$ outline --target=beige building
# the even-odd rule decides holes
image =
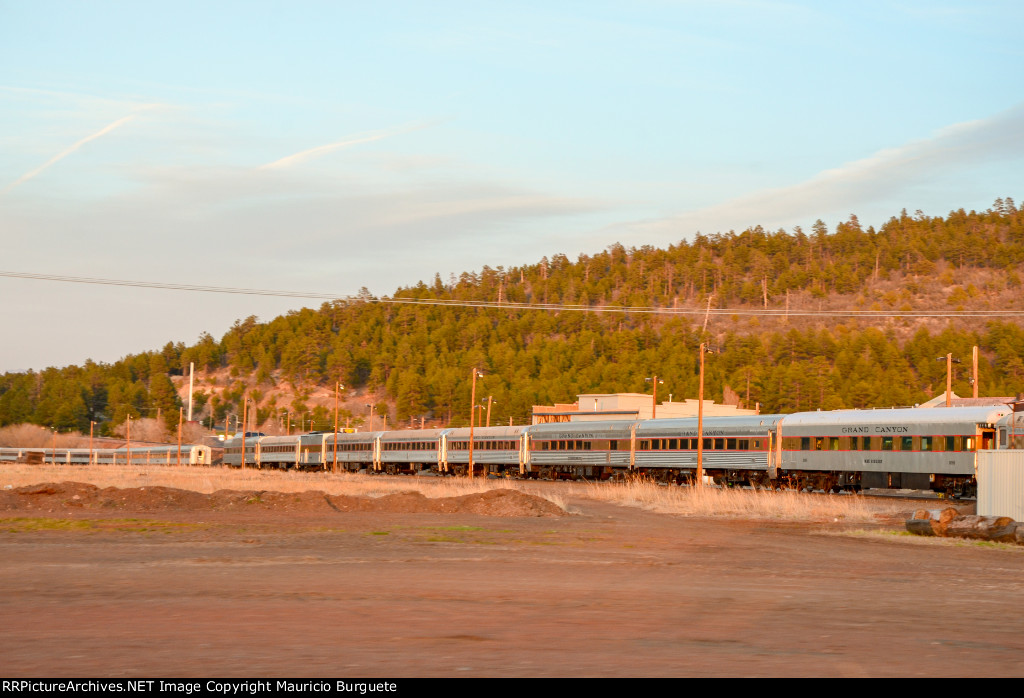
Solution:
[[[616,393],[612,394],[580,394],[576,402],[569,404],[557,404],[549,406],[533,406],[532,424],[559,422],[610,420],[620,419],[625,420],[673,418],[696,417],[698,412],[698,400],[671,401],[659,403],[655,411],[651,395],[639,393]],[[737,416],[758,414],[757,410],[740,409],[736,406],[719,404],[705,399],[703,409],[704,416]]]

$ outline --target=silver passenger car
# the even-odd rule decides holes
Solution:
[[[444,451],[444,437],[451,429],[414,429],[408,430],[383,432],[379,439],[379,457],[377,470],[389,473],[414,473],[424,469],[440,471],[443,465]]]
[[[996,424],[1010,413],[1010,407],[954,407],[950,408],[910,408],[867,410],[839,410],[788,415],[779,423],[779,477],[803,478],[818,484],[810,486],[857,484],[864,488],[879,487],[926,489],[960,489],[975,477],[976,450],[996,447]],[[833,483],[824,473],[836,473],[852,481]]]
[[[529,427],[521,426],[503,426],[499,427],[474,427],[473,432],[473,451],[474,473],[497,473],[517,476],[523,472],[528,453],[524,436]],[[470,428],[464,427],[449,430],[444,437],[447,458],[445,471],[455,474],[464,474],[467,470],[469,459],[469,446]]]

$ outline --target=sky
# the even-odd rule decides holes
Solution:
[[[638,2],[189,2],[161,3],[0,0],[0,271],[345,295],[367,288],[375,295],[486,266],[531,264],[554,254],[594,254],[613,244],[666,246],[695,236],[761,225],[770,230],[837,224],[855,213],[863,225],[879,226],[902,209],[931,215],[990,207],[998,196],[1024,200],[1024,45],[1019,38],[1024,6],[1017,2],[785,2],[742,0]],[[41,281],[0,276],[0,373],[117,359],[172,342],[194,343],[203,331],[220,338],[235,320],[254,315],[265,321],[303,306],[302,300]]]

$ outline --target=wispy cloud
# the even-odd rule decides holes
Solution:
[[[789,225],[791,221],[812,220],[838,210],[849,212],[904,193],[917,186],[948,174],[991,162],[1024,159],[1024,103],[988,118],[956,124],[942,129],[927,138],[913,141],[897,147],[880,150],[868,157],[825,170],[806,180],[786,187],[761,190],[714,205],[663,219],[644,221],[615,226],[649,238],[669,231],[678,239],[680,232],[688,234],[701,230],[708,232],[759,224],[768,226]]]
[[[259,169],[264,170],[288,168],[337,150],[360,144],[381,140],[385,138],[426,128],[429,124],[421,123],[393,129],[379,130],[355,135],[340,141],[304,150],[260,166]]]
[[[130,115],[117,120],[96,132],[78,141],[66,149],[62,151],[40,166],[23,175],[13,182],[0,190],[0,195],[4,195],[22,184],[37,176],[50,167],[78,150],[84,145],[109,133],[135,118],[135,115]]]

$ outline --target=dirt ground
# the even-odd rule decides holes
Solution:
[[[313,494],[229,493],[201,494],[161,488],[122,490],[64,483],[0,491],[0,657],[7,677],[44,676],[377,676],[1024,676],[1024,553],[1008,548],[926,543],[893,535],[847,535],[842,524],[777,524],[671,516],[582,499],[570,500],[571,516],[533,495],[501,490],[425,502],[421,495],[394,495],[373,501]]]

